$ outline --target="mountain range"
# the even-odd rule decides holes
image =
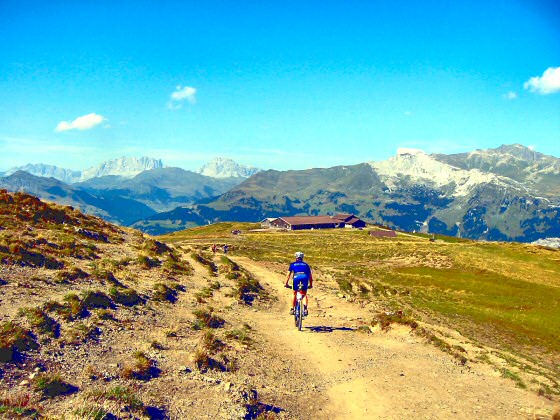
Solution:
[[[560,236],[560,159],[539,153],[519,144],[458,154],[428,154],[414,149],[399,149],[397,155],[380,162],[366,162],[356,165],[284,171],[270,170],[263,171],[238,165],[229,159],[217,159],[200,169],[197,173],[177,168],[155,167],[126,178],[123,173],[107,175],[114,169],[95,172],[101,175],[71,185],[49,184],[44,178],[18,172],[0,179],[0,187],[10,190],[22,189],[49,200],[62,202],[75,200],[80,209],[119,223],[132,226],[153,234],[158,234],[219,221],[258,221],[266,217],[344,213],[353,213],[365,220],[402,230],[440,234],[476,239],[530,241]],[[106,165],[106,168],[121,168],[125,165]],[[152,164],[148,157],[144,163]]]
[[[81,171],[67,169],[41,163],[37,164],[28,164],[23,166],[13,167],[0,174],[0,176],[8,176],[18,171],[24,171],[33,175],[44,177],[52,177],[66,183],[72,184],[106,176],[117,176],[125,178],[132,178],[140,173],[144,171],[165,168],[161,160],[148,157],[124,157],[109,160]],[[204,165],[195,172],[202,175],[215,178],[246,178],[261,170],[254,167],[239,164],[229,158],[223,158],[217,157]]]
[[[560,184],[560,159],[535,152],[521,145],[510,145],[497,148],[456,155],[427,154],[416,150],[402,149],[393,157],[381,162],[367,162],[356,165],[293,171],[261,171],[216,199],[187,208],[181,208],[153,216],[134,225],[139,228],[154,233],[222,220],[255,221],[267,217],[286,215],[353,213],[368,221],[407,231],[425,232],[476,239],[495,240],[511,240],[529,242],[544,238],[560,236],[560,197],[557,189]]]

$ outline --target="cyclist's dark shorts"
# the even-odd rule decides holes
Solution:
[[[293,286],[293,290],[299,290],[299,284],[302,283],[303,287],[302,286],[303,290],[307,291],[308,287],[309,279],[307,275],[305,274],[295,274],[294,277]]]

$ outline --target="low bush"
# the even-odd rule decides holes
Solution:
[[[156,301],[168,301],[174,303],[177,299],[177,291],[166,284],[162,283],[154,283],[154,289],[152,295],[152,299]]]
[[[341,291],[348,293],[352,293],[353,291],[353,286],[351,282],[350,282],[346,279],[336,279],[337,282]]]
[[[74,410],[72,413],[81,419],[98,420],[105,420],[109,419],[114,418],[110,412],[103,407],[98,405],[90,404],[85,404],[85,405]]]
[[[115,320],[114,314],[110,311],[106,309],[100,309],[96,311],[95,310],[95,314],[99,320]]]
[[[225,366],[216,360],[211,357],[209,351],[206,349],[198,347],[195,351],[193,355],[193,362],[196,367],[199,371],[203,373],[213,369],[217,370],[226,371]]]
[[[159,375],[159,369],[156,368],[156,364],[154,360],[150,359],[145,353],[139,351],[134,353],[134,357],[135,361],[131,364],[126,364],[123,368],[121,372],[123,377],[129,379],[133,379],[148,380]]]
[[[55,282],[60,283],[67,284],[79,280],[87,278],[89,274],[80,269],[76,267],[68,270],[59,271],[55,278]]]
[[[151,254],[159,255],[163,255],[165,253],[170,253],[173,251],[170,247],[163,243],[153,239],[146,239],[142,247],[142,249],[146,251]]]
[[[27,393],[9,393],[0,397],[0,416],[7,418],[18,418],[22,417],[39,418],[39,412],[32,402],[31,394]]]
[[[100,308],[105,309],[114,307],[114,304],[110,297],[103,292],[99,291],[85,290],[87,291],[82,292],[82,303],[84,308],[89,309],[96,309]]]
[[[20,308],[18,311],[18,315],[26,317],[26,318],[34,329],[36,329],[39,333],[46,334],[52,337],[59,337],[60,325],[54,319],[50,317],[40,308],[34,308],[28,307],[26,308]]]
[[[371,324],[374,325],[379,324],[381,329],[384,331],[388,331],[393,323],[410,326],[413,329],[417,328],[419,323],[411,317],[406,315],[402,311],[398,310],[400,311],[381,312],[376,315],[375,316]]]
[[[13,361],[17,357],[18,353],[36,349],[39,347],[31,332],[12,322],[8,321],[0,324],[0,362],[4,363]]]
[[[112,272],[108,270],[99,270],[94,273],[94,277],[99,281],[102,283],[108,283],[115,286],[123,286],[121,282],[114,276],[113,272]]]
[[[153,349],[158,350],[165,350],[165,349],[164,345],[159,342],[160,341],[154,340],[150,343],[150,347]]]
[[[212,328],[219,328],[223,326],[225,322],[225,320],[219,316],[213,314],[211,310],[205,310],[199,309],[201,310],[196,310],[192,312],[195,317],[195,323],[193,323],[193,329],[200,329],[201,326]]]
[[[212,354],[217,352],[224,347],[224,343],[216,337],[212,331],[206,330],[202,335],[200,339],[199,346],[207,351]]]
[[[91,340],[95,339],[101,334],[101,330],[97,326],[93,325],[87,325],[83,323],[79,323],[64,331],[63,338],[66,343],[74,345],[85,343]]]
[[[225,332],[225,337],[229,339],[234,339],[247,346],[252,344],[252,339],[246,329],[234,329]]]
[[[193,252],[192,255],[193,259],[197,261],[201,264],[205,266],[207,268],[208,272],[211,276],[216,276],[218,272],[218,266],[212,261],[201,254],[199,253]]]
[[[65,303],[62,307],[56,311],[64,318],[69,321],[84,317],[88,314],[87,310],[82,301],[77,294],[73,293],[66,294],[63,299]]]
[[[213,291],[210,287],[205,287],[201,289],[196,293],[195,294],[195,299],[196,299],[198,303],[205,303],[205,299],[211,298],[213,295]]]
[[[451,346],[451,345],[435,335],[434,333],[423,327],[418,327],[415,331],[420,335],[426,338],[428,342],[443,351],[451,355],[462,365],[466,365],[469,359],[463,355],[464,350],[463,348],[459,351],[454,348],[456,346]]]
[[[144,301],[137,292],[136,290],[132,289],[125,289],[113,287],[109,291],[109,295],[115,303],[120,304],[126,306],[134,306],[144,302]]]
[[[139,255],[137,259],[138,264],[143,268],[145,269],[149,269],[160,266],[160,261],[156,258],[151,258],[146,255]]]
[[[242,302],[248,305],[252,305],[253,302],[257,296],[261,295],[264,291],[263,287],[260,284],[250,273],[243,271],[241,276],[237,280],[236,288],[237,294],[238,299]]]
[[[78,388],[64,381],[60,375],[61,374],[51,374],[45,373],[38,376],[34,378],[34,387],[36,391],[40,391],[44,397],[49,398],[53,398],[60,395],[64,395],[76,392]]]
[[[163,263],[163,268],[169,272],[178,273],[189,275],[193,274],[193,269],[191,265],[190,265],[185,261],[183,261],[171,254],[170,253]]]

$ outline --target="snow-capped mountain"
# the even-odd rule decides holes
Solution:
[[[66,183],[74,183],[79,181],[81,177],[81,172],[68,169],[60,168],[56,166],[39,163],[40,164],[29,164],[22,166],[9,168],[2,176],[8,176],[18,171],[24,171],[33,175],[47,178],[52,177]]]
[[[537,245],[543,246],[551,248],[560,249],[560,238],[545,238],[532,242],[532,244]]]
[[[396,156],[380,162],[373,162],[369,163],[388,188],[392,190],[412,185],[421,185],[436,189],[440,189],[448,193],[447,195],[456,197],[467,196],[479,185],[491,184],[503,189],[510,189],[522,192],[527,192],[522,184],[506,177],[489,172],[484,172],[476,168],[465,170],[437,160],[432,156],[427,154],[420,150],[408,149],[398,149]]]
[[[8,176],[19,171],[23,171],[36,176],[45,177],[52,177],[60,181],[70,184],[108,175],[113,175],[125,178],[131,178],[146,170],[163,168],[163,164],[161,160],[148,157],[123,157],[106,161],[96,166],[91,167],[82,171],[77,171],[44,164],[29,164],[17,167],[12,167],[1,176]]]
[[[163,164],[161,160],[148,157],[124,157],[123,157],[106,161],[94,167],[89,168],[83,171],[81,175],[81,181],[84,181],[93,178],[110,175],[120,176],[126,178],[131,178],[146,170],[150,170],[163,168]]]
[[[368,221],[407,231],[426,232],[475,239],[531,242],[543,238],[560,236],[560,195],[553,192],[560,184],[560,176],[555,169],[560,159],[550,156],[542,155],[518,145],[512,145],[471,154],[455,155],[429,155],[419,150],[401,149],[396,156],[381,162],[370,162],[356,165],[283,172],[271,170],[259,172],[223,195],[189,210],[208,221],[223,220],[234,220],[252,221],[278,215],[353,213]],[[528,174],[539,171],[538,182],[532,183],[505,174],[525,168]],[[477,164],[468,165],[465,161],[477,155]],[[548,190],[546,195],[536,191]]]
[[[260,169],[253,167],[240,164],[229,158],[214,158],[213,160],[203,166],[196,172],[203,175],[215,178],[247,178],[260,171]]]
[[[527,188],[532,189],[535,193],[547,197],[558,197],[560,193],[560,159],[537,152],[532,149],[519,144],[503,145],[495,149],[477,150],[472,152],[447,155],[441,154],[431,155],[437,160],[465,170],[475,169],[509,178],[523,184]]]

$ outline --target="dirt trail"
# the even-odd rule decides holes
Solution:
[[[264,287],[281,298],[267,311],[252,312],[251,320],[271,351],[282,356],[271,360],[270,369],[300,372],[302,380],[287,385],[286,393],[295,395],[307,402],[297,407],[297,414],[288,408],[288,413],[299,418],[352,419],[381,419],[414,418],[435,419],[462,418],[508,419],[549,418],[553,410],[553,403],[528,391],[516,388],[513,381],[506,379],[487,365],[469,362],[469,367],[461,366],[449,355],[428,344],[404,327],[394,328],[387,333],[364,334],[355,329],[373,316],[367,310],[339,298],[316,282],[316,287],[310,291],[310,315],[304,322],[305,331],[298,332],[288,314],[292,294],[283,287],[284,277],[247,258],[231,258],[252,273]]]

